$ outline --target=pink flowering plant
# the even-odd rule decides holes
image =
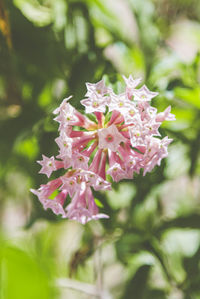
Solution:
[[[112,88],[106,86],[103,80],[95,84],[90,83],[86,83],[87,89],[87,93],[81,103],[85,108],[85,114],[80,113],[69,103],[70,97],[64,99],[60,106],[53,113],[57,116],[53,119],[59,123],[59,136],[55,140],[58,146],[58,154],[49,158],[43,155],[43,160],[37,162],[42,166],[40,173],[44,174],[49,178],[53,172],[59,169],[64,169],[65,173],[56,179],[50,181],[46,184],[40,186],[38,190],[30,189],[36,195],[45,209],[50,208],[56,215],[60,214],[63,218],[67,218],[75,220],[83,224],[93,219],[108,218],[108,215],[100,213],[95,201],[92,190],[110,190],[112,186],[112,180],[118,182],[124,179],[132,179],[135,173],[139,174],[141,169],[143,169],[143,175],[152,170],[156,165],[160,165],[162,159],[167,157],[168,153],[167,149],[172,140],[167,137],[162,138],[158,130],[163,121],[167,120],[171,121],[175,120],[175,116],[170,113],[171,109],[170,105],[164,112],[157,113],[157,109],[151,106],[150,101],[159,93],[150,91],[144,84],[141,88],[136,88],[141,82],[140,78],[135,80],[130,76],[127,78],[123,76],[126,85],[124,93],[119,94],[115,94]]]

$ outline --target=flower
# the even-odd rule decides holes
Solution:
[[[71,170],[68,170],[64,176],[62,176],[55,180],[49,182],[45,185],[41,185],[38,190],[31,189],[31,192],[35,194],[38,198],[42,204],[45,210],[49,208],[57,215],[61,214],[63,218],[68,218],[80,222],[84,224],[89,221],[95,219],[104,218],[108,218],[108,215],[98,213],[98,208],[95,202],[91,189],[92,187],[96,190],[106,190],[111,189],[111,185],[96,174],[90,171],[86,171],[81,169],[75,169]],[[64,209],[64,205],[66,201],[68,193],[71,198],[71,202]],[[55,191],[57,191],[58,195],[54,195]]]
[[[125,137],[123,137],[122,133],[121,135],[114,124],[113,124],[107,128],[103,128],[98,130],[97,135],[98,133],[98,147],[104,149],[109,149],[114,152],[116,152],[121,142],[125,142],[126,141]]]
[[[133,91],[134,99],[137,101],[149,101],[153,98],[159,94],[156,92],[152,92],[145,86],[147,85],[143,85],[140,89],[136,89]]]
[[[136,87],[141,83],[142,79],[140,78],[134,80],[131,75],[130,75],[127,79],[124,75],[123,78],[126,84],[126,94],[129,99],[131,99],[133,95],[133,93]]]
[[[51,173],[55,170],[56,170],[55,160],[53,156],[50,158],[49,158],[44,155],[42,155],[43,159],[44,160],[38,161],[37,161],[41,166],[42,164],[42,167],[39,173],[46,174],[48,178],[50,177]]]
[[[126,179],[132,179],[135,173],[139,173],[143,169],[143,175],[151,171],[156,165],[160,165],[162,159],[167,157],[168,153],[167,149],[172,140],[167,137],[161,138],[159,128],[163,121],[167,120],[171,121],[175,120],[175,116],[171,113],[171,106],[168,107],[162,112],[157,113],[157,109],[151,106],[150,101],[159,93],[150,91],[145,85],[139,88],[136,87],[141,83],[141,79],[134,79],[131,75],[127,78],[123,77],[126,85],[124,93],[119,94],[115,94],[111,87],[107,87],[103,80],[96,83],[86,83],[87,91],[85,97],[81,102],[85,109],[85,114],[79,113],[69,102],[71,96],[63,100],[59,107],[54,110],[55,119],[59,124],[59,135],[55,140],[58,146],[58,156],[49,158],[43,155],[43,160],[37,162],[42,166],[40,173],[46,174],[49,179],[53,171],[64,168],[65,174],[56,179],[49,182],[45,185],[41,185],[38,190],[30,189],[38,198],[45,209],[50,208],[56,215],[60,214],[64,218],[75,220],[83,224],[93,219],[108,218],[108,216],[99,212],[93,195],[92,190],[107,190],[111,189],[111,184],[107,180],[109,176],[116,182]]]
[[[72,201],[68,206],[66,210],[67,210],[66,217],[70,219],[75,220],[83,224],[84,224],[89,221],[94,219],[95,220],[102,218],[109,218],[109,216],[105,214],[98,213],[98,208],[96,204],[95,203],[93,195],[91,189],[84,184],[81,187],[80,192],[75,194]]]

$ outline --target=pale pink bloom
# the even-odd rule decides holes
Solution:
[[[96,184],[97,179],[98,175],[95,173],[89,170],[85,171],[82,171],[81,174],[84,178],[85,181],[88,186],[92,186]]]
[[[143,160],[144,166],[144,171],[143,175],[147,174],[146,173],[151,171],[155,166],[156,165],[160,165],[162,159],[168,156],[168,152],[167,149],[168,145],[172,142],[172,139],[169,139],[166,135],[166,137],[162,139],[154,138],[149,138],[148,141],[146,151],[144,155],[144,162]]]
[[[53,211],[57,213],[62,210],[61,205],[63,205],[65,198],[67,194],[66,193],[56,197],[55,202],[55,204],[52,204],[53,199],[50,199],[50,197],[54,191],[58,189],[62,183],[61,179],[59,178],[49,182],[45,185],[41,185],[39,189],[31,189],[30,191],[37,196],[39,200],[42,204],[45,209],[49,208],[50,207]],[[61,214],[64,215],[62,211]]]
[[[101,177],[97,174],[96,173],[91,171],[92,170],[85,170],[79,169],[75,174],[76,177],[83,182],[87,184],[85,185],[92,187],[96,190],[110,190],[111,188],[111,183],[108,182]]]
[[[137,121],[138,114],[138,110],[135,105],[134,103],[130,102],[128,106],[127,108],[126,106],[126,111],[124,111],[124,115],[125,123],[127,124],[131,124],[135,122],[136,121]]]
[[[157,114],[156,117],[156,121],[158,122],[162,122],[166,120],[168,121],[172,121],[176,120],[175,115],[169,112],[171,112],[171,106],[168,106],[164,111]]]
[[[66,217],[72,220],[75,220],[85,225],[88,221],[95,220],[102,218],[108,218],[108,216],[104,214],[98,214],[98,208],[95,203],[94,198],[92,194],[91,189],[83,184],[81,188],[81,189],[80,193],[76,193],[76,195],[72,198],[72,202],[67,206],[66,211],[67,209]]]
[[[47,198],[57,189],[59,188],[62,183],[62,182],[61,178],[57,178],[57,179],[51,181],[46,184],[42,184],[39,189],[31,189],[31,192],[36,195],[37,195],[40,201],[42,201],[42,199]]]
[[[53,119],[58,122],[59,122],[60,126],[59,127],[59,131],[64,130],[66,134],[69,129],[69,126],[81,126],[86,128],[91,126],[91,122],[83,115],[79,112],[72,106],[67,102],[64,99],[64,103],[62,102],[59,108],[55,110],[54,109],[54,114],[57,114],[58,112],[58,116],[55,118]]]
[[[72,97],[73,96],[69,96],[69,97],[64,99],[60,105],[60,106],[56,108],[53,112],[53,114],[57,114],[61,112],[62,110],[66,110],[68,106],[68,102]]]
[[[93,84],[94,83],[86,83],[87,90],[86,97],[89,97],[95,93],[97,94],[104,95],[108,93],[111,89],[107,87],[106,86],[104,80],[102,80],[98,82]]]
[[[51,173],[57,169],[56,166],[55,162],[55,158],[53,156],[49,158],[44,155],[42,155],[43,160],[39,161],[37,161],[42,167],[40,171],[39,172],[39,173],[46,174],[48,178],[50,177]]]
[[[156,115],[153,112],[155,108],[153,107],[151,107],[150,103],[147,101],[138,101],[140,102],[136,102],[137,109],[138,113],[137,114],[139,118],[143,121],[143,120],[147,120],[147,121],[151,119]]]
[[[135,173],[139,173],[140,168],[139,165],[138,161],[136,160],[132,157],[132,159],[130,156],[129,162],[128,160],[125,164],[126,173],[126,177],[127,179],[131,179],[133,178],[133,174]]]
[[[139,101],[152,101],[150,100],[159,94],[156,92],[152,92],[145,86],[147,85],[143,85],[140,89],[135,89],[133,94],[134,96],[134,100]]]
[[[94,190],[98,191],[99,190],[105,190],[103,191],[107,190],[111,190],[111,184],[105,180],[103,179],[99,176],[98,177],[94,185],[93,186]]]
[[[79,123],[79,120],[75,112],[75,108],[68,103],[66,102],[63,106],[61,103],[61,106],[59,110],[56,109],[54,112],[59,111],[59,115],[53,119],[58,122],[59,122],[60,126],[59,125],[59,130],[61,130],[68,126],[73,125],[75,125]]]
[[[119,132],[114,124],[113,124],[107,128],[100,129],[98,130],[99,144],[98,143],[99,148],[105,149],[109,149],[114,152],[116,152],[120,143],[123,142],[127,141],[126,140],[123,136],[123,135],[119,133]]]
[[[126,113],[126,109],[129,108],[130,102],[127,98],[127,97],[125,93],[118,95],[117,95],[113,93],[112,93],[110,98],[110,102],[108,106],[109,110],[110,111],[111,111],[115,110],[121,112],[122,114],[124,110]]]
[[[151,120],[151,119],[156,117],[157,110],[154,106],[153,108],[148,101],[139,101],[141,102],[137,102],[138,115],[139,115],[141,120],[147,121]]]
[[[62,158],[63,164],[63,168],[66,169],[70,168],[72,165],[72,158],[68,156],[66,156]]]
[[[89,157],[83,155],[77,151],[72,154],[72,164],[71,164],[74,169],[80,168],[86,170],[88,169],[88,165]]]
[[[130,178],[130,171],[127,172],[127,168],[126,166],[130,158],[129,155],[130,150],[126,152],[125,148],[121,146],[119,148],[119,154],[115,152],[111,152],[109,149],[109,169],[107,170],[107,174],[109,174],[112,178],[113,180],[117,182],[123,179],[132,178],[132,175]]]
[[[81,184],[83,183],[89,187],[93,187],[95,191],[96,190],[110,190],[112,185],[97,174],[89,170],[85,170],[80,168],[78,169],[74,169],[71,171],[69,171],[63,176],[61,178],[63,185],[59,188],[62,190],[68,190],[70,196],[73,196],[74,193],[81,188]]]
[[[105,112],[106,108],[106,97],[102,97],[102,95],[97,94],[93,93],[89,98],[81,100],[81,104],[85,106],[85,111],[86,113],[101,112]]]
[[[133,178],[133,174],[134,172],[139,173],[140,171],[141,166],[140,163],[143,159],[143,153],[141,153],[137,152],[129,147],[128,144],[125,144],[125,146],[120,146],[119,149],[120,156],[123,162],[122,164],[121,162],[122,169],[123,169],[125,173],[124,178],[127,179],[131,179]],[[138,146],[137,149],[139,150]]]
[[[80,184],[77,184],[77,180],[76,176],[69,177],[65,176],[63,176],[62,179],[63,184],[61,185],[60,190],[67,190],[67,191],[71,197],[80,189]]]
[[[150,117],[141,119],[139,115],[135,116],[134,120],[135,120],[129,127],[130,139],[132,146],[135,147],[147,144],[145,140],[147,136],[160,136],[160,134],[158,130],[161,124],[160,122],[156,122],[155,117],[156,116],[152,114],[152,115],[151,119]]]
[[[74,219],[82,223],[85,223],[93,219],[108,218],[108,216],[103,214],[98,214],[98,208],[94,202],[94,198],[92,194],[91,187],[92,187],[96,190],[105,190],[110,189],[110,183],[109,183],[101,178],[96,174],[90,171],[85,171],[81,169],[70,170],[63,176],[58,179],[51,181],[45,185],[41,185],[38,190],[31,189],[31,192],[38,196],[38,198],[42,204],[45,210],[46,209],[50,208],[56,215],[61,214],[65,218]],[[72,199],[70,204],[67,207],[67,213],[63,207],[65,201],[68,193]],[[57,190],[59,194],[53,198],[52,197],[53,192]],[[88,179],[89,177],[93,179],[89,183]]]
[[[67,208],[68,208],[68,210],[66,214],[67,218],[74,220],[84,225],[85,224],[89,221],[92,220],[90,212],[87,209],[80,206],[76,206],[76,205],[71,203]]]
[[[129,99],[132,99],[133,93],[136,87],[140,84],[142,80],[141,78],[133,79],[131,75],[127,78],[124,76],[122,76],[126,84],[126,93]]]
[[[142,120],[137,119],[137,120],[134,125],[129,126],[130,141],[132,146],[135,147],[140,146],[145,144],[145,141],[143,133],[143,125],[141,121]]]
[[[156,122],[154,118],[152,118],[149,122],[145,122],[143,126],[143,136],[151,136],[149,135],[153,136],[151,135],[157,136],[161,136],[158,130],[158,128],[159,128],[161,124],[160,122]]]
[[[127,78],[123,75],[122,76],[126,84],[126,87],[130,89],[135,89],[135,87],[136,87],[141,83],[142,79],[142,78],[133,79],[132,75],[128,75],[130,76]]]
[[[84,208],[84,204],[78,206],[78,207],[74,205],[70,204],[69,206],[69,210],[66,215],[66,217],[72,220],[74,220],[81,223],[83,225],[92,220],[96,220],[104,218],[109,218],[109,216],[105,214],[101,213],[92,214],[88,209]]]
[[[126,171],[123,169],[122,168],[120,164],[118,163],[116,163],[110,167],[107,171],[107,175],[108,174],[112,177],[113,181],[117,182],[125,178],[126,176]]]
[[[57,184],[56,180],[50,182],[46,185],[41,185],[39,189],[38,190],[32,189],[31,190],[32,193],[38,196],[38,198],[42,204],[45,210],[49,208],[57,215],[60,214],[64,217],[65,217],[65,212],[63,208],[63,205],[65,201],[67,194],[67,192],[65,191],[61,192],[54,198],[51,199],[49,198],[52,194],[59,186],[61,182],[59,179],[59,184]]]
[[[73,139],[68,137],[65,132],[62,131],[59,137],[55,139],[55,141],[58,145],[59,147],[59,156],[58,154],[57,158],[65,159],[67,157],[71,157],[72,155],[72,143]]]
[[[141,79],[134,80],[131,75],[128,78],[124,77],[126,88],[125,92],[118,95],[110,88],[107,88],[103,80],[95,84],[87,83],[87,89],[86,98],[80,102],[85,106],[85,112],[90,114],[86,116],[77,111],[68,101],[71,97],[64,99],[60,106],[54,110],[54,114],[57,114],[55,120],[59,122],[59,137],[55,139],[60,151],[56,157],[61,160],[55,160],[54,157],[48,158],[44,156],[42,161],[37,161],[43,166],[39,173],[44,173],[49,177],[53,171],[62,168],[65,170],[65,174],[57,179],[52,181],[45,185],[41,185],[38,190],[32,190],[38,197],[45,209],[50,208],[56,214],[60,214],[64,217],[76,220],[84,224],[93,219],[106,218],[109,216],[99,213],[92,194],[91,187],[95,190],[111,190],[111,183],[106,180],[107,175],[111,176],[113,180],[117,182],[123,179],[132,179],[135,172],[139,174],[142,168],[144,175],[155,167],[155,165],[160,165],[162,159],[168,155],[167,148],[172,140],[167,137],[161,139],[155,138],[160,135],[158,130],[163,120],[175,120],[174,115],[170,113],[171,109],[170,105],[164,112],[157,113],[157,109],[150,105],[150,100],[158,94],[156,92],[152,92],[144,85],[139,89],[136,88],[141,81]],[[65,209],[63,206],[67,195],[71,197],[71,201]],[[52,199],[55,190],[59,194]]]
[[[64,219],[66,217],[66,213],[63,207],[67,194],[67,192],[66,191],[62,191],[53,199],[47,199],[42,202],[45,210],[49,208],[57,215],[61,214]]]
[[[46,199],[43,203],[43,206],[45,210],[50,209],[52,210],[54,214],[58,215],[60,214],[64,217],[62,218],[66,218],[66,212],[64,210],[62,205],[56,200],[47,199],[47,201]]]

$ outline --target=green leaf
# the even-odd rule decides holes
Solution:
[[[96,205],[100,208],[103,208],[104,206],[101,201],[100,201],[96,198],[95,197],[95,201]]]
[[[18,154],[28,158],[28,159],[33,160],[37,155],[39,151],[37,139],[33,136],[32,137],[28,137],[21,140],[21,138],[18,139],[14,147],[14,152]]]
[[[0,255],[1,268],[2,272],[1,274],[2,286],[1,293],[3,294],[3,298],[10,299],[28,299],[26,298],[33,299],[37,298],[40,299],[47,299],[52,298],[51,293],[50,280],[49,276],[44,271],[41,265],[32,257],[23,251],[19,249],[12,247],[6,247],[1,250]]]
[[[174,89],[174,93],[176,97],[181,99],[195,107],[200,109],[200,88],[198,87],[194,89],[185,88],[179,87],[178,87]]]
[[[26,0],[14,0],[14,4],[17,8],[21,10],[25,17],[38,26],[45,26],[50,24],[52,20],[52,11],[49,7],[40,5],[39,2],[40,1]]]

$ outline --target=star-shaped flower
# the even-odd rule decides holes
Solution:
[[[129,100],[131,100],[136,87],[142,80],[141,78],[133,79],[131,75],[130,75],[127,79],[124,75],[123,78],[126,84],[126,94]]]
[[[103,96],[94,93],[88,98],[81,100],[81,103],[84,107],[85,105],[85,111],[86,113],[99,112],[105,112],[106,108],[106,102],[105,98],[107,97],[101,97]]]
[[[135,89],[133,94],[134,96],[134,100],[139,101],[149,101],[153,98],[159,94],[156,92],[152,92],[145,86],[147,85],[143,85],[140,89]]]
[[[98,130],[99,144],[99,148],[105,149],[107,148],[114,152],[116,152],[120,143],[123,142],[127,141],[126,140],[119,132],[114,124],[113,124],[107,128],[100,129]]]
[[[73,96],[68,96],[70,97],[65,98],[62,102],[59,107],[56,108],[53,112],[53,114],[57,114],[61,112],[61,110],[65,110],[66,108],[67,105],[68,107],[68,102],[72,97]]]
[[[59,137],[56,138],[55,141],[58,145],[59,147],[59,156],[58,154],[57,158],[65,159],[67,157],[71,157],[72,153],[72,138],[70,138],[65,134],[66,133],[62,131]]]
[[[66,214],[63,208],[63,206],[57,198],[53,199],[52,201],[52,199],[48,199],[44,200],[43,205],[43,206],[45,210],[50,209],[55,213],[53,214],[59,215],[60,213],[63,217],[64,219],[66,216]]]
[[[108,107],[109,107],[109,111],[111,111],[115,110],[120,112],[125,111],[126,111],[125,108],[126,110],[129,106],[130,102],[127,98],[125,93],[118,95],[117,95],[113,93],[110,98],[111,100]]]
[[[70,125],[75,125],[78,120],[76,113],[76,111],[74,107],[69,104],[70,103],[65,102],[65,103],[59,107],[59,110],[55,110],[54,113],[59,112],[58,116],[57,116],[53,119],[61,124],[60,125],[59,130],[61,130]]]
[[[107,174],[111,175],[112,179],[116,182],[117,182],[125,178],[126,174],[125,171],[124,171],[119,163],[115,163],[113,166],[108,169]]]
[[[39,161],[37,161],[42,167],[40,171],[39,172],[39,173],[46,174],[48,178],[50,177],[51,173],[57,169],[55,163],[55,161],[54,156],[53,156],[49,158],[44,155],[42,155],[43,160]]]
[[[156,117],[156,121],[158,122],[162,122],[166,120],[169,121],[174,121],[176,119],[174,114],[170,113],[171,111],[171,106],[168,106],[164,111],[157,114]]]
[[[133,78],[130,74],[128,78],[127,78],[124,76],[122,76],[126,84],[127,88],[131,89],[135,89],[136,85],[137,87],[138,85],[142,80],[141,78],[133,79]]]
[[[111,89],[107,87],[106,86],[104,80],[102,80],[94,84],[90,83],[86,83],[87,90],[86,97],[89,97],[95,93],[98,94],[104,95]]]
[[[73,168],[80,168],[86,170],[88,169],[88,165],[89,157],[87,157],[81,154],[82,153],[74,152],[72,156],[72,164]]]

